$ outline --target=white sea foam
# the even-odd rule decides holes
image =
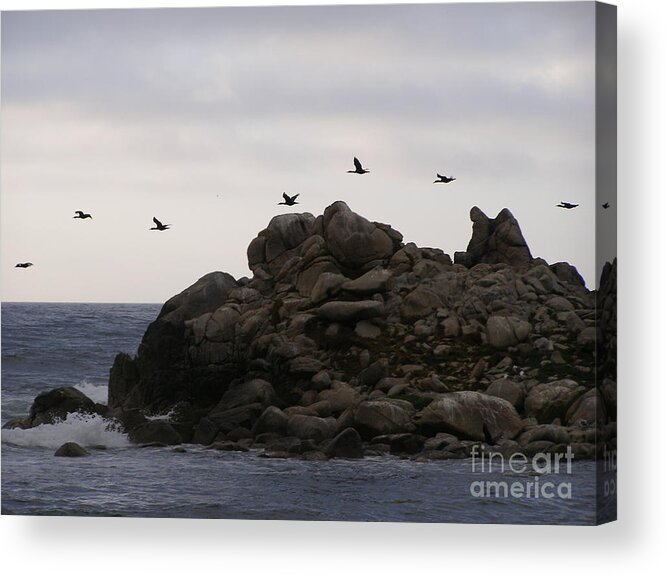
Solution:
[[[174,414],[175,414],[175,410],[171,409],[168,413],[164,414],[150,415],[145,415],[146,419],[151,420],[163,420],[169,422],[171,421]]]
[[[117,448],[128,447],[130,443],[128,437],[118,429],[118,425],[96,414],[90,414],[70,413],[65,420],[52,424],[43,424],[30,429],[2,429],[2,442],[25,447],[42,447],[56,449],[66,442],[75,442],[83,446],[104,446],[108,448]]]
[[[73,387],[82,392],[94,402],[106,405],[108,400],[108,386],[104,384],[101,385],[92,383],[84,379]]]

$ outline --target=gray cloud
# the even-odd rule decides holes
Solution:
[[[594,278],[592,238],[594,179],[594,6],[586,3],[473,4],[288,8],[133,10],[4,13],[2,21],[2,252],[4,262],[38,253],[54,267],[41,266],[49,289],[16,284],[3,273],[4,299],[75,299],[162,300],[211,269],[223,268],[239,276],[246,272],[245,246],[276,212],[281,191],[302,193],[303,209],[316,213],[338,198],[373,219],[389,221],[410,239],[452,251],[464,248],[471,232],[467,212],[474,203],[491,213],[507,205],[519,218],[535,254],[577,264],[586,277]],[[64,234],[61,219],[80,207],[101,212],[89,241],[81,245],[81,227]],[[144,231],[156,209],[174,223],[173,233],[156,238]],[[371,177],[360,179],[346,175],[355,154],[373,169]],[[438,169],[459,176],[455,186],[435,190],[430,182]],[[568,198],[584,204],[574,214],[554,212],[553,204]],[[30,206],[35,214],[32,228],[12,224],[16,214]],[[156,286],[150,273],[169,269],[169,281]],[[418,197],[428,213],[407,208],[405,198]],[[94,282],[81,276],[81,260],[96,270]],[[67,275],[57,271],[67,262]],[[141,281],[117,281],[128,276]]]

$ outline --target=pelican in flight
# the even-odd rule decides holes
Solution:
[[[20,268],[27,268],[34,265],[34,264],[30,262],[27,262],[23,263],[17,263],[15,267]]]
[[[279,202],[278,205],[282,205],[291,206],[300,203],[295,200],[301,194],[297,194],[293,196],[289,196],[285,193],[283,193],[284,202]]]
[[[567,202],[561,202],[555,207],[558,207],[566,209],[571,209],[575,208],[579,206],[579,204],[575,204]]]
[[[432,183],[443,183],[447,184],[457,179],[453,177],[448,177],[437,173],[437,178],[439,178]]]
[[[77,219],[85,219],[89,218],[92,219],[92,215],[79,210],[74,212],[76,215],[72,218]]]
[[[353,163],[354,161],[355,170],[348,170],[347,173],[351,173],[362,174],[369,173],[369,170],[363,168],[361,163],[356,156],[355,158],[354,156]]]
[[[153,217],[153,223],[154,221],[156,227],[149,228],[151,229],[149,230],[154,230],[163,231],[169,229],[170,224],[163,224],[155,217]]]

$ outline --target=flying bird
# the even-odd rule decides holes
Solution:
[[[369,173],[369,170],[363,168],[361,163],[358,159],[358,158],[354,157],[353,162],[354,162],[355,170],[348,170],[347,173],[351,173],[362,174]]]
[[[607,202],[603,204],[602,205],[602,206],[604,209],[608,209],[610,206],[611,205]]]
[[[72,218],[77,219],[85,219],[89,218],[92,219],[92,215],[79,210],[74,212],[76,215]]]
[[[20,268],[27,268],[34,265],[34,264],[30,262],[27,262],[23,263],[17,263],[15,267]]]
[[[567,202],[561,202],[555,207],[558,207],[566,209],[571,209],[575,208],[579,206],[579,204],[575,204]]]
[[[432,183],[449,183],[455,180],[457,178],[444,176],[437,173],[437,178],[439,178]]]
[[[301,194],[297,194],[293,196],[289,196],[285,193],[283,193],[284,202],[279,202],[278,205],[282,205],[291,206],[300,203],[295,200]]]
[[[149,230],[154,230],[163,231],[169,229],[170,224],[163,224],[155,217],[153,217],[153,223],[154,221],[156,227],[149,228],[151,229]]]

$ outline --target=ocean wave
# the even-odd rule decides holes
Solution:
[[[78,390],[82,392],[94,402],[106,405],[108,400],[108,386],[104,384],[101,385],[92,383],[84,379],[84,380],[74,386]]]
[[[43,424],[30,429],[2,429],[2,442],[23,447],[40,447],[56,449],[66,442],[75,442],[83,446],[103,446],[109,448],[120,448],[129,447],[130,443],[127,435],[121,432],[119,425],[96,414],[71,413],[65,420],[51,424]]]

